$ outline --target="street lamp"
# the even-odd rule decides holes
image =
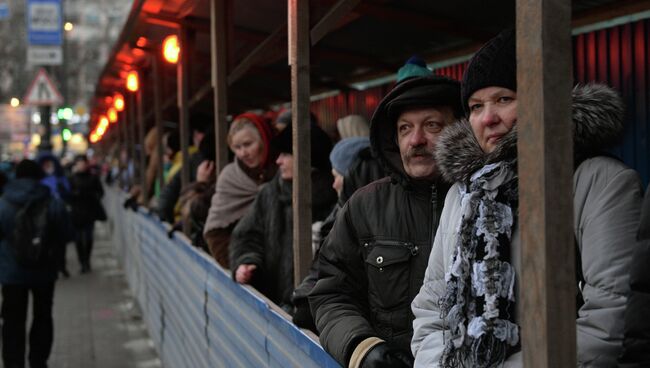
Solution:
[[[113,97],[113,105],[115,109],[119,112],[121,112],[124,110],[125,106],[124,96],[120,93],[116,93]]]
[[[11,98],[10,103],[11,106],[14,107],[14,108],[19,106],[20,105],[20,101],[19,99],[14,97],[15,98]]]
[[[129,91],[134,92],[138,91],[139,87],[139,80],[137,71],[133,70],[128,73],[126,82],[126,86]]]
[[[72,31],[74,27],[74,25],[70,22],[66,22],[64,25],[64,30],[68,32]]]
[[[180,46],[178,41],[178,37],[175,35],[169,35],[164,39],[163,44],[163,53],[164,59],[168,62],[175,65],[178,61],[180,52]]]

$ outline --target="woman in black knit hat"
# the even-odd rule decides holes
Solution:
[[[524,107],[517,102],[515,35],[511,29],[501,33],[478,51],[469,64],[461,86],[462,102],[468,118],[447,128],[438,141],[436,160],[444,177],[455,184],[448,193],[422,287],[411,306],[415,317],[412,347],[417,367],[521,367],[520,338],[516,303],[520,294],[536,291],[521,289],[518,283],[520,272],[519,257],[517,143],[516,128],[518,111]],[[573,179],[575,236],[581,267],[578,271],[584,304],[579,306],[577,322],[577,348],[578,366],[613,367],[621,350],[626,296],[629,292],[628,269],[634,249],[638,246],[635,235],[639,220],[642,190],[638,174],[618,160],[597,154],[615,142],[622,130],[624,109],[620,96],[607,86],[594,84],[574,87],[572,96],[575,166]]]

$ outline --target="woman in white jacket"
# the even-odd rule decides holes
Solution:
[[[517,220],[518,196],[516,130],[517,110],[526,106],[517,106],[515,44],[514,31],[505,31],[489,42],[473,57],[464,76],[461,93],[468,119],[448,127],[439,141],[436,157],[438,166],[447,180],[454,183],[447,196],[422,287],[411,306],[415,317],[412,347],[416,367],[521,367],[520,339],[516,305],[519,294],[527,291],[519,289],[519,237]],[[582,295],[585,302],[578,310],[577,327],[578,366],[614,367],[622,346],[624,309],[628,292],[628,268],[636,244],[635,235],[640,215],[642,189],[638,174],[619,161],[602,154],[603,150],[615,143],[623,128],[623,105],[617,93],[602,84],[575,87],[573,94],[574,145],[576,168],[574,172],[574,229],[582,270]]]

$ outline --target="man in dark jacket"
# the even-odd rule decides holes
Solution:
[[[93,245],[93,240],[94,224],[96,220],[105,220],[105,213],[101,200],[103,193],[103,188],[97,175],[91,172],[87,157],[84,155],[80,155],[75,158],[73,169],[73,174],[70,180],[71,190],[70,199],[72,223],[74,227],[76,251],[81,267],[81,273],[89,273],[92,267],[90,263]]]
[[[413,359],[409,347],[412,334],[412,316],[410,304],[421,285],[448,186],[440,178],[433,155],[437,138],[443,128],[461,114],[459,82],[439,77],[418,77],[398,84],[382,101],[375,112],[371,124],[371,146],[391,177],[378,180],[357,191],[340,211],[333,228],[320,250],[318,282],[308,297],[323,346],[343,365],[352,367],[411,366]]]
[[[30,291],[33,299],[32,309],[33,313],[30,337],[29,363],[32,368],[46,367],[53,340],[53,327],[52,310],[54,286],[57,275],[56,249],[50,249],[67,241],[68,217],[64,205],[59,198],[53,196],[47,187],[39,183],[44,174],[36,162],[29,160],[22,160],[16,168],[16,179],[8,183],[0,202],[0,282],[2,286],[2,315],[3,319],[2,334],[3,347],[2,352],[4,367],[23,367],[25,358],[25,325],[27,321],[28,299]],[[45,258],[38,265],[29,267],[19,263],[15,254],[13,230],[16,226],[17,214],[27,203],[47,203],[47,239],[42,241],[51,256]]]
[[[272,145],[281,153],[276,162],[279,168],[275,178],[266,184],[257,195],[249,211],[239,222],[234,229],[229,247],[230,265],[233,271],[233,278],[239,283],[252,285],[275,303],[291,314],[293,310],[291,295],[294,289],[293,256],[293,224],[292,197],[293,161],[291,140],[292,130],[290,126],[285,129],[272,141]],[[312,201],[312,221],[321,221],[327,216],[336,202],[336,193],[332,188],[332,180],[328,156],[332,146],[327,134],[313,123],[311,127]]]

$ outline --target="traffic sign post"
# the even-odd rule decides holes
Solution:
[[[41,68],[32,82],[24,98],[24,103],[31,105],[44,106],[58,105],[63,103],[63,99],[58,89],[52,81],[44,68]]]
[[[46,72],[45,68],[41,68],[32,82],[25,96],[24,101],[26,104],[40,106],[41,122],[44,127],[44,133],[41,138],[41,142],[39,146],[39,151],[51,151],[52,147],[51,142],[51,127],[50,123],[51,105],[63,104],[63,99],[60,93]]]

